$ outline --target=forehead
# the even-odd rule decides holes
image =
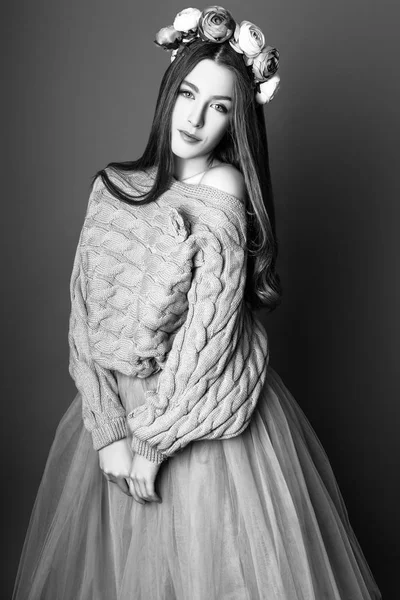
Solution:
[[[226,67],[208,59],[204,59],[193,68],[185,78],[185,80],[197,86],[202,94],[219,95],[223,95],[232,96],[234,80],[234,73]]]

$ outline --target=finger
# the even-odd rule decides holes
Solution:
[[[132,480],[129,478],[126,479],[126,480],[129,487],[130,493],[133,498],[135,496],[135,492]]]
[[[104,473],[104,476],[108,483],[111,483],[118,486],[121,490],[124,493],[130,496],[129,490],[128,486],[124,487],[122,482],[120,478],[112,475]]]
[[[125,482],[127,486],[128,490],[128,494],[131,498],[132,495],[130,481],[129,477],[126,476],[124,479]]]
[[[145,501],[142,499],[140,489],[138,488],[136,480],[133,480],[131,479],[133,490],[133,491],[132,495],[135,501],[141,504],[145,504]]]
[[[150,480],[145,482],[146,492],[147,498],[151,501],[157,502],[161,503],[161,499],[157,494],[155,491],[154,485],[154,481]]]
[[[116,485],[120,488],[123,493],[129,496],[130,496],[130,493],[129,488],[125,479],[126,478],[121,477],[117,477],[115,481]]]
[[[103,475],[107,482],[112,483],[114,483],[115,482],[112,475],[105,472],[103,472]]]
[[[139,493],[140,497],[146,501],[150,500],[149,499],[146,488],[145,481],[143,480],[137,480],[137,484],[139,491]]]

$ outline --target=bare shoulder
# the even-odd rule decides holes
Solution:
[[[242,173],[234,166],[226,163],[224,163],[213,167],[206,172],[201,181],[202,184],[214,187],[224,192],[234,196],[240,199],[243,199],[245,194],[245,185]]]

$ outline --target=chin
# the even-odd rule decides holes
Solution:
[[[196,148],[192,148],[188,147],[188,145],[183,142],[181,143],[172,141],[171,148],[173,154],[178,157],[184,159],[195,158],[205,153]]]

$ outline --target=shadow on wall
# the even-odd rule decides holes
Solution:
[[[373,97],[361,104],[356,93],[340,108],[334,85],[326,87],[319,81],[317,96],[312,103],[301,106],[301,118],[293,113],[293,122],[288,124],[291,134],[284,166],[272,155],[271,160],[277,211],[277,226],[280,245],[278,267],[282,279],[284,295],[281,307],[263,320],[269,334],[271,347],[271,363],[281,375],[314,427],[329,457],[349,512],[350,520],[380,587],[388,593],[396,556],[395,533],[385,514],[395,514],[395,494],[386,487],[392,485],[391,467],[382,457],[382,443],[388,456],[399,456],[391,415],[399,418],[399,407],[392,402],[400,393],[397,371],[392,360],[386,360],[390,349],[398,356],[394,333],[386,321],[393,301],[393,315],[397,314],[394,301],[382,294],[385,286],[392,287],[392,279],[383,266],[383,254],[390,246],[383,223],[390,224],[390,196],[382,199],[382,184],[386,170],[385,161],[370,150],[382,144],[381,124],[370,118],[375,114]],[[380,551],[384,546],[389,552],[384,559]],[[329,107],[327,111],[317,110],[317,106]]]

